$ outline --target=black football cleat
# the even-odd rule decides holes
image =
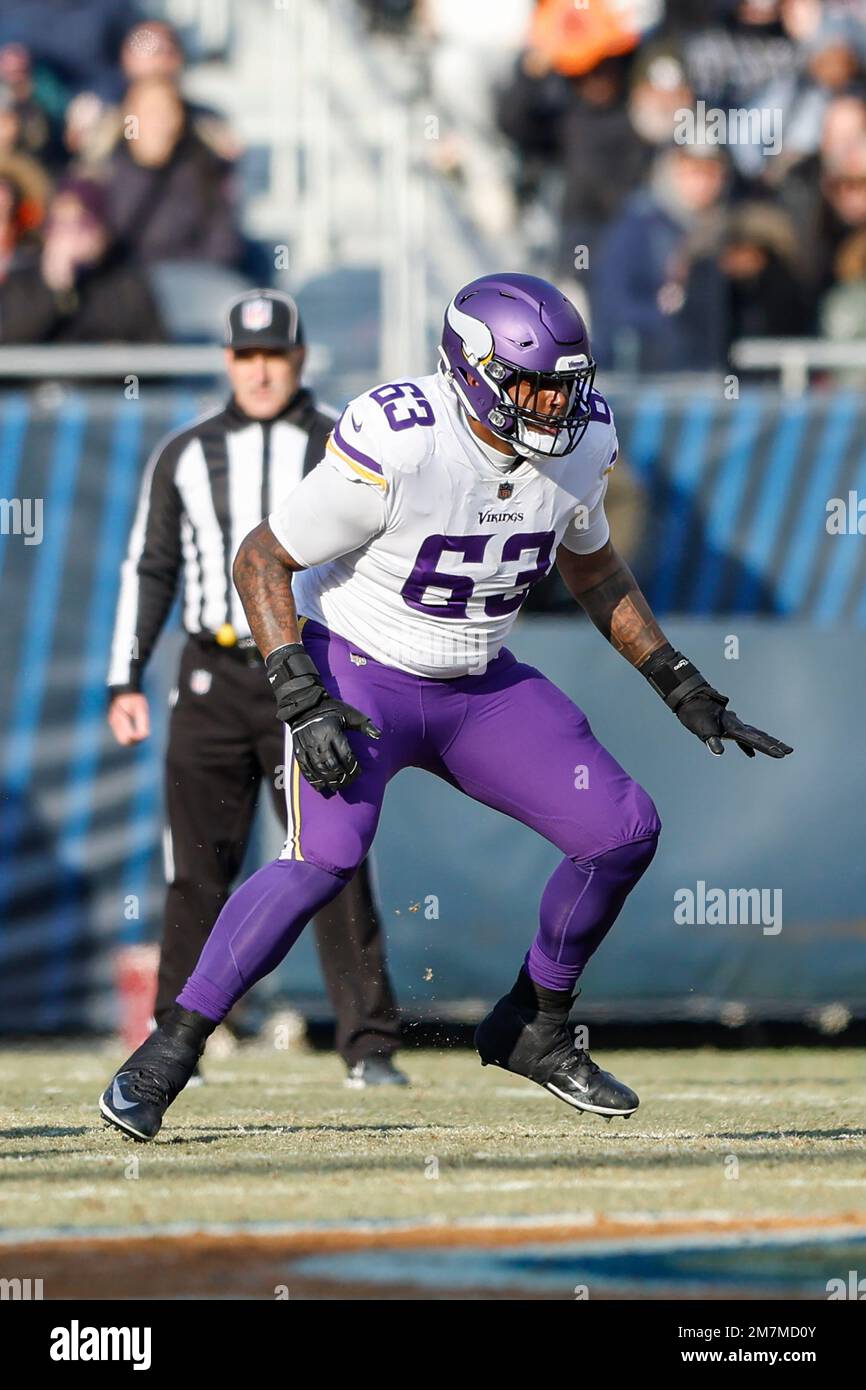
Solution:
[[[149,1141],[159,1133],[165,1111],[194,1074],[207,1039],[217,1024],[202,1015],[175,1005],[163,1021],[121,1067],[100,1099],[99,1108],[106,1121],[136,1140]]]
[[[575,1046],[567,1023],[572,999],[549,1009],[542,1008],[528,975],[523,971],[511,993],[503,997],[479,1025],[475,1035],[475,1046],[484,1065],[493,1064],[534,1081],[577,1110],[595,1113],[609,1120],[616,1116],[627,1118],[639,1107],[639,1098],[632,1090],[593,1062],[588,1052]]]

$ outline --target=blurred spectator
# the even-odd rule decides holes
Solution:
[[[566,76],[575,77],[587,75],[605,59],[631,52],[637,45],[640,36],[636,21],[637,6],[604,0],[594,0],[594,4],[576,6],[573,0],[537,0],[527,42],[527,63],[529,70],[539,76],[551,68]]]
[[[178,84],[184,67],[184,54],[177,31],[164,20],[149,19],[134,25],[124,37],[120,55],[121,68],[127,84],[148,77],[168,77]]]
[[[652,371],[686,370],[690,365],[687,336],[680,314],[684,301],[684,253],[688,237],[706,236],[722,225],[721,202],[727,181],[727,160],[716,146],[676,146],[657,157],[649,185],[633,194],[605,237],[591,285],[591,328],[595,357],[600,366]]]
[[[732,342],[745,337],[792,337],[809,335],[814,331],[815,307],[804,283],[795,228],[784,211],[766,202],[740,203],[727,213],[716,247],[704,253],[695,241],[686,248],[684,299],[680,320],[691,364],[697,369],[724,369]]]
[[[108,157],[114,145],[122,134],[122,118],[111,108],[107,108],[102,99],[94,92],[86,91],[75,96],[67,106],[64,120],[63,143],[66,154],[78,172],[82,174]]]
[[[804,48],[804,64],[800,69],[772,82],[756,95],[756,106],[779,113],[783,135],[781,152],[770,155],[757,144],[735,146],[732,150],[732,157],[740,173],[747,178],[763,177],[771,186],[777,186],[798,162],[815,154],[819,150],[826,113],[834,100],[853,90],[856,82],[862,78],[863,25],[849,16],[825,17]]]
[[[677,51],[667,45],[651,45],[635,60],[628,103],[629,118],[636,136],[647,146],[662,149],[672,144],[678,113],[693,106],[694,94],[688,83],[683,63]]]
[[[562,143],[558,127],[561,116],[582,96],[580,84],[570,85],[567,79],[591,77],[601,67],[603,73],[606,60],[631,51],[639,41],[636,27],[627,21],[628,6],[615,6],[603,0],[591,7],[576,8],[571,0],[538,0],[527,31],[525,45],[512,79],[502,96],[497,117],[499,127],[525,156],[554,153]],[[606,85],[602,76],[595,101],[598,106],[608,104],[608,93],[599,92],[600,85]],[[587,100],[591,102],[594,88],[591,83]]]
[[[38,88],[46,72],[69,94],[84,90],[96,91],[104,100],[115,100],[123,88],[117,60],[123,36],[141,15],[139,0],[3,0],[0,10],[0,43],[18,43],[26,48],[33,62]]]
[[[559,125],[570,98],[570,89],[566,78],[551,68],[536,72],[530,54],[524,53],[516,67],[509,82],[500,93],[496,115],[498,127],[516,148],[521,162],[517,175],[518,195],[533,188],[535,181],[531,167],[532,161],[549,159],[558,152],[560,142]]]
[[[128,84],[150,77],[167,77],[180,89],[185,65],[185,56],[179,34],[173,26],[164,20],[148,20],[133,27],[125,38],[121,51],[121,68]],[[225,118],[209,107],[184,99],[185,111],[198,136],[221,157],[227,160],[236,160],[242,152],[240,143]]]
[[[133,28],[125,39],[121,54],[121,64],[128,84],[145,77],[170,77],[180,91],[185,64],[185,57],[179,34],[167,21],[148,21]],[[231,161],[237,159],[243,150],[236,134],[223,116],[211,108],[184,97],[185,111],[197,134],[218,156]]]
[[[41,254],[33,263],[13,268],[0,287],[0,343],[43,343],[153,342],[163,340],[163,330],[143,273],[124,262],[118,248],[112,244],[102,188],[86,180],[70,180],[58,188],[50,206]]]
[[[0,280],[5,279],[9,272],[30,252],[31,258],[35,251],[35,233],[44,216],[44,204],[30,197],[26,188],[19,179],[14,160],[0,157]]]
[[[698,98],[717,108],[755,107],[758,94],[773,81],[795,74],[801,60],[798,45],[783,26],[780,0],[736,0],[723,7],[716,23],[712,22],[712,6],[701,6],[705,16],[705,26],[683,38],[682,50],[689,81]]]
[[[834,282],[836,258],[842,244],[855,231],[866,226],[866,134],[841,143],[824,162],[820,183],[820,197],[816,204],[814,214],[802,228],[803,237],[810,254],[812,280],[819,292],[825,292]]]
[[[45,71],[40,74],[39,91],[35,80],[30,55],[23,45],[11,43],[0,46],[0,80],[5,100],[17,116],[19,122],[18,149],[40,162],[46,168],[53,171],[62,165],[64,157],[61,135],[61,117],[67,94]]]
[[[822,189],[822,175],[826,169],[839,167],[850,148],[866,136],[866,94],[851,93],[833,98],[824,111],[818,151],[799,161],[786,175],[778,192],[779,200],[795,220],[815,281],[826,272],[826,266],[820,273],[816,253],[816,241],[824,214],[824,199]]]
[[[125,248],[141,261],[193,259],[231,266],[240,264],[242,244],[229,187],[229,166],[204,143],[191,126],[189,115],[171,77],[147,77],[134,82],[124,103],[125,137],[104,166],[111,225]]]
[[[120,62],[126,88],[148,79],[164,78],[180,91],[185,63],[185,58],[180,38],[173,26],[162,20],[147,20],[133,26],[124,38],[120,53]],[[80,169],[90,169],[107,159],[124,135],[125,103],[106,104],[94,92],[85,92],[74,99],[67,112],[65,142],[67,150],[77,158]],[[220,157],[229,161],[237,159],[242,151],[240,143],[224,118],[212,109],[187,100],[181,96],[187,121],[201,139]]]
[[[845,341],[866,338],[866,227],[849,235],[840,245],[834,263],[834,274],[837,283],[828,291],[821,302],[819,324],[821,334],[834,340]]]
[[[616,218],[628,194],[646,177],[656,148],[646,142],[635,132],[626,102],[627,69],[620,58],[606,58],[585,75],[573,79],[571,100],[559,123],[560,158],[564,179],[562,210],[562,238],[557,270],[563,274],[574,273],[576,253],[584,246],[588,251],[589,283],[591,287],[593,267],[600,255],[604,229]]]
[[[12,265],[20,239],[17,222],[18,208],[20,204],[20,191],[13,181],[0,177],[0,279],[4,279]]]
[[[5,173],[14,179],[20,189],[26,216],[30,226],[37,226],[42,220],[51,188],[51,182],[42,165],[34,158],[21,149],[19,144],[20,118],[14,107],[0,89],[0,165]]]

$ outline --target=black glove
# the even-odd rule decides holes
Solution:
[[[787,756],[794,749],[773,736],[742,722],[734,712],[727,709],[728,699],[713,688],[687,658],[667,644],[649,658],[640,670],[677,716],[681,723],[704,742],[712,754],[720,755],[724,752],[723,739],[732,739],[748,757],[754,757],[756,751],[777,759]]]
[[[379,739],[381,732],[365,714],[348,704],[329,695],[314,664],[302,644],[290,644],[272,651],[266,659],[267,674],[277,701],[277,715],[292,729],[292,745],[301,773],[313,788],[333,791],[348,786],[360,772],[360,765],[343,730],[348,728],[362,731],[371,738]]]

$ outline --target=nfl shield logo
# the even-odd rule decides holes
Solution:
[[[191,672],[189,683],[190,688],[194,694],[202,696],[207,694],[211,688],[212,680],[212,676],[210,672],[204,669],[196,669]]]
[[[273,312],[272,301],[264,298],[258,298],[241,303],[241,322],[243,327],[249,331],[258,331],[267,328],[271,325]]]
[[[513,490],[513,484],[510,482],[503,482],[499,485],[498,492],[498,498],[501,500],[505,500],[511,497]]]

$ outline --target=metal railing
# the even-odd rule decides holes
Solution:
[[[846,372],[851,371],[866,371],[866,341],[839,342],[818,338],[746,338],[732,344],[730,355],[733,366],[744,371],[777,372],[783,395],[791,397],[801,396],[808,390],[812,373],[818,371]]]
[[[224,369],[223,349],[219,345],[125,344],[95,345],[0,346],[0,379],[52,380],[57,379],[118,380],[129,376],[149,378],[213,378],[221,375]],[[324,347],[315,344],[308,346],[305,373],[315,378],[327,370],[330,356]]]

